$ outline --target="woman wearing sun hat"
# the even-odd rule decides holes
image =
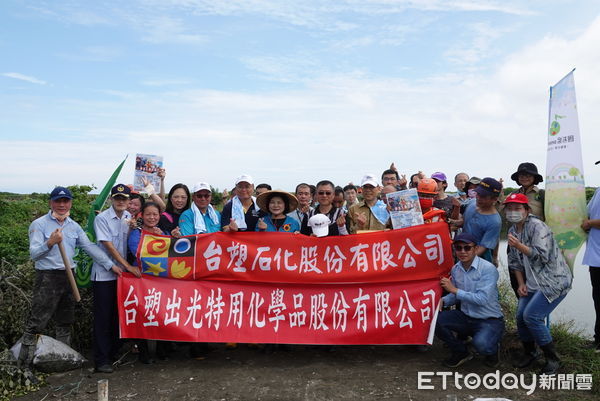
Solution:
[[[518,284],[518,296],[517,323],[518,335],[524,346],[524,355],[513,365],[520,368],[527,367],[538,358],[535,343],[541,348],[546,358],[546,364],[542,370],[543,374],[555,374],[560,366],[560,361],[554,349],[553,340],[549,329],[544,322],[546,318],[564,298],[571,288],[573,275],[562,254],[549,227],[531,212],[527,197],[523,193],[509,195],[504,202],[506,218],[512,225],[508,232],[508,268],[514,271]]]
[[[521,186],[514,193],[520,193],[525,195],[528,199],[531,214],[536,216],[543,221],[545,221],[544,208],[544,202],[545,190],[537,188],[537,184],[543,181],[543,177],[538,172],[537,166],[530,162],[526,162],[519,164],[517,171],[511,175],[511,179]]]
[[[300,231],[300,226],[298,221],[286,215],[296,209],[298,205],[298,201],[295,196],[287,192],[279,190],[270,190],[259,195],[256,200],[258,206],[267,216],[260,218],[255,231],[276,232],[290,232],[294,233]]]

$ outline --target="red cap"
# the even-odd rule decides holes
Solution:
[[[517,194],[512,194],[507,197],[503,203],[504,204],[513,203],[528,204],[528,199],[526,195],[519,193],[515,193]]]

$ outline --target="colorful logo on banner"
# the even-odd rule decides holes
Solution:
[[[180,279],[192,279],[195,265],[195,251],[196,237],[193,236],[180,238],[163,237],[148,235],[144,235],[140,241],[141,245],[138,249],[143,273],[159,277],[166,277]]]
[[[587,217],[587,211],[580,134],[579,129],[573,72],[571,72],[550,89],[550,101],[549,128],[546,175],[545,180],[546,189],[545,196],[545,212],[546,222],[552,230],[569,266],[573,269],[574,260],[581,246],[585,242],[586,234],[580,227],[581,222]]]
[[[143,232],[138,249],[138,263],[144,274],[160,277],[189,280],[233,280],[271,282],[295,282],[298,275],[302,276],[305,282],[362,282],[376,275],[378,280],[389,282],[416,280],[438,277],[453,265],[450,235],[447,224],[442,222],[382,232],[337,237],[315,238],[289,233],[216,233],[187,236],[180,239]],[[433,266],[428,275],[415,267],[426,264]]]
[[[144,273],[141,279],[125,274],[117,281],[121,337],[142,338],[181,341],[321,344],[420,344],[431,343],[441,295],[440,278],[446,276],[453,264],[451,241],[447,224],[440,222],[401,229],[356,235],[319,238],[283,233],[223,233],[201,234],[177,239],[143,232],[138,249],[138,260]]]

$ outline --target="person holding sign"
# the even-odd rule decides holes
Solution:
[[[33,292],[32,305],[30,315],[25,327],[18,363],[25,371],[29,371],[34,355],[38,334],[41,334],[53,316],[56,323],[56,339],[70,346],[71,328],[74,317],[74,307],[73,296],[65,274],[65,266],[61,257],[58,244],[62,243],[71,265],[75,266],[73,259],[75,248],[79,247],[89,254],[96,263],[105,269],[114,271],[119,269],[97,245],[91,243],[81,226],[69,217],[73,196],[69,189],[62,187],[56,187],[51,193],[49,202],[50,210],[47,214],[33,221],[29,227],[30,255],[35,265],[36,275]]]
[[[389,215],[386,205],[383,201],[379,200],[378,196],[380,192],[380,186],[373,174],[365,174],[361,181],[363,200],[357,204],[350,207],[347,218],[348,222],[348,231],[352,234],[362,231],[385,230]]]
[[[524,352],[521,358],[514,363],[515,367],[522,368],[527,367],[539,357],[534,344],[540,345],[547,362],[540,373],[547,374],[555,374],[560,366],[560,360],[554,348],[552,336],[545,322],[546,317],[555,309],[571,289],[573,275],[561,252],[550,228],[536,216],[532,215],[527,196],[523,194],[510,194],[504,202],[506,219],[513,224],[508,231],[508,268],[514,270],[519,285],[518,290],[519,297],[517,313],[517,326],[519,337],[523,344]]]
[[[260,218],[255,231],[272,232],[286,232],[297,233],[301,230],[298,221],[287,215],[298,207],[298,201],[295,196],[280,190],[271,190],[261,193],[257,198],[257,203],[261,211],[266,214],[264,217]]]

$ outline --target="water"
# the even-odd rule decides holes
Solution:
[[[575,329],[580,330],[589,337],[593,337],[593,329],[595,322],[595,315],[592,297],[592,290],[589,275],[588,267],[581,264],[585,248],[584,243],[578,254],[574,264],[574,278],[571,290],[551,315],[551,322],[562,321],[567,322],[572,320]],[[500,241],[499,258],[499,267],[501,280],[509,281],[506,254],[507,240]]]

